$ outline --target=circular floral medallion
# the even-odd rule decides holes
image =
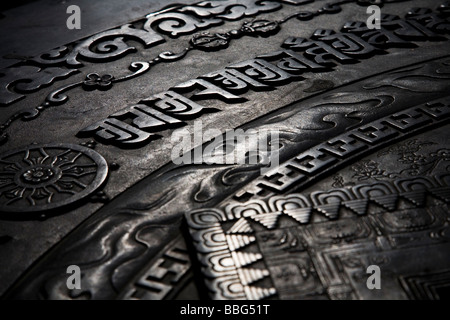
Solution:
[[[94,192],[105,181],[108,171],[108,167],[104,158],[93,150],[79,145],[65,144],[51,144],[47,145],[33,145],[26,149],[12,151],[0,156],[0,212],[36,212],[49,210],[73,203],[86,197]]]

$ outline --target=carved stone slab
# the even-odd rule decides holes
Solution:
[[[442,138],[449,129],[448,125],[386,147],[374,154],[360,159],[308,188],[240,203],[225,202],[217,208],[195,210],[186,214],[208,287],[213,297],[221,299],[260,299],[272,297],[287,299],[437,299],[444,295],[449,282],[449,238],[450,164],[448,140]],[[369,290],[366,284],[368,276],[365,269],[376,264],[381,270],[381,290]]]
[[[225,0],[169,4],[159,10],[142,12],[141,18],[64,43],[0,70],[0,270],[0,294],[9,299],[172,299],[176,298],[277,299],[439,299],[449,288],[448,222],[449,178],[448,138],[450,77],[449,4],[442,0],[376,1],[381,8],[381,29],[368,28],[366,8],[372,1]],[[254,150],[258,163],[210,164],[198,155],[213,149],[240,148],[243,141],[227,140],[225,132],[235,128],[251,129],[269,142],[270,148]],[[177,166],[172,159],[176,129],[192,131],[200,120],[205,131],[214,128],[224,135],[196,142],[184,154],[195,161]],[[366,269],[373,264],[381,269],[382,290],[368,290]],[[67,269],[71,265],[81,266],[81,289],[67,289]],[[279,165],[268,168],[266,160],[279,154]],[[270,131],[277,130],[279,137],[273,140]]]

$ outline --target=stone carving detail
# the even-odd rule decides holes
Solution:
[[[365,37],[360,31],[369,30],[362,21],[357,30],[351,28],[355,23],[348,23],[344,25],[343,32],[337,33],[332,30],[320,29],[315,31],[310,39],[289,37],[281,46],[287,49],[266,54],[262,54],[255,59],[245,61],[231,65],[222,70],[207,74],[169,89],[164,95],[170,92],[174,92],[192,108],[198,108],[197,102],[190,101],[193,97],[197,100],[215,98],[231,103],[238,103],[246,99],[239,96],[249,90],[260,91],[272,90],[276,87],[295,81],[304,80],[300,75],[310,72],[331,70],[336,63],[356,63],[377,54],[382,54],[384,49],[395,46],[385,38],[374,40]],[[126,123],[120,119],[121,112],[111,115],[107,118],[82,130],[79,134],[91,136],[108,143],[113,143],[122,147],[138,147],[158,137],[152,132],[171,128],[174,123],[184,124],[177,114],[173,115],[154,104],[149,105],[145,102],[155,100],[155,97],[143,98],[143,108],[153,107],[155,110],[148,112],[145,118],[146,126]],[[297,15],[292,15],[281,21],[276,22],[272,21],[258,20],[243,25],[241,29],[228,32],[215,34],[203,33],[195,35],[191,41],[192,49],[207,50],[219,50],[227,47],[230,39],[240,37],[247,32],[259,35],[278,31],[280,24]],[[396,16],[388,19],[397,22],[388,30],[399,30],[399,37],[408,41],[410,34],[418,32],[408,19],[403,20]],[[397,82],[398,75],[394,72],[395,80],[388,77],[379,84],[366,84],[367,88],[377,88],[383,85],[398,86]],[[205,90],[190,97],[185,97],[200,84]],[[440,70],[432,77],[447,79],[449,74]],[[418,41],[430,39],[429,35],[424,33],[422,37],[413,37]],[[168,119],[164,125],[160,122],[161,117]],[[202,113],[191,113],[194,119]],[[155,118],[151,113],[163,113]],[[414,71],[406,77],[415,77]],[[322,14],[328,12],[319,10],[317,14]],[[406,86],[405,82],[401,80],[401,85]],[[135,112],[135,116],[142,117]]]
[[[70,75],[78,72],[77,70],[52,67],[43,69],[35,66],[19,66],[17,67],[9,68],[7,72],[4,71],[0,72],[4,74],[0,79],[0,107],[17,101],[25,97],[22,93],[31,92],[38,90],[41,88],[51,84],[55,79],[65,78]],[[10,89],[14,86],[14,90]]]
[[[427,179],[423,178],[398,180],[391,185],[385,183],[370,185],[359,185],[349,189],[337,189],[324,192],[317,191],[308,196],[300,194],[291,194],[284,196],[274,196],[263,202],[257,200],[240,205],[228,205],[223,211],[216,209],[199,209],[186,214],[191,232],[206,279],[212,297],[233,299],[240,298],[241,291],[234,291],[230,288],[241,288],[249,282],[248,278],[241,276],[240,266],[248,262],[250,264],[265,258],[267,269],[253,269],[253,279],[259,280],[270,275],[274,282],[285,290],[293,285],[288,281],[298,281],[303,278],[313,284],[295,288],[295,294],[304,294],[322,296],[326,294],[332,299],[344,299],[355,298],[350,289],[341,287],[337,291],[344,290],[347,294],[335,295],[336,285],[325,290],[318,279],[316,269],[308,262],[311,258],[307,254],[310,241],[306,241],[298,231],[279,227],[277,221],[282,217],[301,226],[299,230],[307,229],[314,240],[314,246],[345,245],[349,243],[365,241],[373,237],[372,228],[381,228],[392,234],[428,230],[444,224],[445,218],[427,211],[399,210],[397,206],[398,197],[402,197],[417,207],[423,206],[424,202],[415,201],[423,194],[427,193],[450,204],[450,173]],[[333,220],[339,217],[338,212],[341,207],[351,210],[359,217],[366,216],[369,201],[392,213],[374,216],[369,221],[364,219],[350,222],[348,218],[326,223],[313,224],[307,227],[311,219],[311,213],[315,211]],[[300,265],[289,264],[294,258],[285,257],[277,263],[282,267],[268,267],[274,263],[269,255],[275,254],[273,247],[289,255],[295,254],[302,261]],[[259,250],[239,255],[232,252],[256,242],[258,238],[259,248],[272,248],[268,256]],[[228,262],[229,257],[235,258],[234,264]],[[230,277],[236,271],[240,277]],[[267,298],[265,294],[252,298]],[[364,268],[364,264],[359,262],[358,267]],[[302,271],[302,275],[297,273],[299,267]],[[263,288],[264,293],[271,289]],[[229,249],[232,255],[226,254]],[[283,281],[278,279],[288,277]],[[269,231],[262,231],[261,227]]]
[[[12,151],[2,155],[0,159],[0,212],[14,212],[18,214],[25,212],[47,211],[70,204],[87,197],[100,187],[106,178],[108,169],[106,161],[97,152],[82,146],[66,144],[53,144],[49,145],[33,145],[26,149]]]
[[[344,25],[342,33],[323,29],[316,30],[310,39],[289,37],[282,46],[289,49],[259,56],[257,59],[236,64],[218,72],[221,76],[219,85],[226,88],[217,89],[213,92],[229,101],[238,102],[244,100],[226,91],[239,89],[240,93],[251,88],[255,90],[270,90],[277,86],[296,80],[304,71],[314,71],[330,69],[337,61],[341,63],[354,63],[378,53],[383,49],[397,46],[387,37],[373,37],[373,32],[367,32],[368,29],[363,22],[350,22]],[[265,36],[278,32],[281,24],[293,18],[305,19],[302,11],[279,21],[257,20],[244,23],[240,29],[216,34],[203,33],[194,35],[189,46],[179,53],[164,52],[149,62],[135,62],[134,64],[146,65],[143,70],[121,80],[128,79],[144,72],[153,64],[178,60],[184,57],[188,51],[195,49],[204,50],[219,50],[227,47],[231,38],[238,38],[246,34]],[[407,20],[401,20],[398,16],[384,15],[382,20],[393,24],[389,30],[398,30],[395,36],[404,44],[415,45],[406,41],[412,39],[421,41],[429,39],[445,40],[444,37],[436,35],[431,29],[446,34],[447,28],[441,25],[446,22],[430,11],[426,11],[419,19],[413,11],[406,15]],[[81,131],[81,134],[92,132],[97,133],[98,138],[124,146],[129,147],[134,144],[138,146],[159,136],[113,118],[104,120]],[[49,106],[48,101],[31,112],[22,112],[11,117],[0,128],[0,143],[5,141],[7,136],[4,132],[11,122],[19,118],[30,120],[39,114],[39,110]],[[91,79],[84,81],[83,86],[87,91],[96,88],[106,90],[112,87],[113,77],[100,79],[97,74],[97,80]],[[313,16],[339,12],[341,2],[318,10]],[[169,25],[167,13],[150,15],[145,28],[149,28],[159,18]],[[205,2],[197,7],[189,7],[198,14],[206,15],[200,8],[211,7],[211,3]],[[67,63],[77,65],[76,56],[71,56]],[[78,85],[72,84],[57,90],[66,91]],[[439,20],[434,24],[426,23],[431,16]],[[175,118],[166,123],[166,127],[180,121]],[[233,2],[226,4],[225,8],[240,6]],[[205,84],[210,75],[205,75],[201,81]],[[186,89],[185,83],[169,90],[177,88]],[[117,38],[124,48],[122,53],[126,51],[121,37]],[[54,52],[48,56],[53,58],[60,55]],[[267,11],[279,7],[268,5]],[[153,119],[149,122],[160,123],[158,119]],[[268,2],[257,3],[265,7]],[[108,42],[104,49],[114,44]],[[228,83],[237,84],[233,87],[229,87]],[[116,48],[120,48],[119,44],[114,42]],[[67,100],[58,100],[59,104]],[[65,47],[57,52],[64,52]],[[305,51],[302,56],[298,51]],[[123,26],[124,31],[130,27]],[[92,73],[87,77],[95,77]],[[416,35],[421,31],[421,37]],[[207,97],[206,91],[202,96]],[[161,116],[167,118],[168,114]],[[203,87],[211,87],[210,84]]]
[[[200,251],[199,255],[199,259],[204,269],[204,273],[206,277],[205,281],[213,299],[242,299],[257,300],[269,297],[277,293],[267,278],[269,274],[267,268],[254,266],[257,261],[261,265],[262,254],[254,253],[255,247],[251,245],[256,241],[253,236],[232,231],[227,233],[221,228],[221,224],[227,221],[227,217],[223,212],[213,209],[203,209],[192,212],[190,216],[189,224],[195,244]],[[243,228],[243,225],[233,228],[238,230]]]
[[[349,188],[342,188],[323,191],[315,191],[309,195],[292,193],[287,196],[274,196],[268,199],[268,205],[261,205],[258,200],[250,201],[240,205],[230,204],[225,210],[228,217],[240,218],[245,216],[259,223],[267,229],[276,229],[279,217],[288,216],[300,224],[306,224],[310,222],[312,213],[316,212],[331,220],[338,219],[340,209],[349,210],[358,215],[367,215],[369,203],[380,206],[384,209],[390,211],[396,210],[400,198],[407,200],[417,207],[423,207],[426,203],[425,199],[427,194],[448,203],[450,202],[450,173],[444,173],[433,178],[423,177],[395,180],[391,182],[381,182],[374,184],[359,184]],[[248,214],[253,210],[254,214]]]
[[[261,13],[282,9],[280,1],[268,0],[264,1],[256,0],[237,1],[233,0],[223,1],[205,1],[189,6],[173,6],[160,11],[148,14],[145,18],[124,25],[117,28],[101,32],[77,42],[56,48],[17,65],[0,71],[0,95],[0,106],[9,105],[24,97],[23,93],[28,93],[50,84],[60,78],[66,77],[78,71],[76,69],[83,67],[83,61],[100,62],[117,59],[137,50],[137,48],[129,44],[129,40],[139,41],[145,48],[153,47],[166,41],[162,34],[168,34],[173,37],[186,34],[190,34],[198,30],[221,24],[226,20],[236,20],[244,17],[257,15]],[[299,4],[301,3],[286,2],[284,3]],[[59,65],[71,68],[67,69]],[[27,83],[32,80],[31,84]]]
[[[114,82],[130,79],[148,70],[150,66],[163,62],[173,62],[185,57],[188,52],[193,49],[206,50],[218,50],[227,47],[231,37],[236,38],[246,34],[263,35],[276,33],[279,28],[278,22],[260,20],[244,23],[240,30],[233,30],[227,33],[211,35],[204,33],[194,35],[189,46],[179,53],[168,51],[163,52],[148,62],[132,62],[130,70],[139,69],[132,75],[116,79],[110,75],[100,76],[96,74],[88,74],[82,86],[86,90],[109,90]],[[80,67],[83,65],[76,59],[80,56],[93,61],[120,56],[136,48],[125,45],[124,37],[118,37],[113,40],[105,41],[111,37],[120,35],[138,38],[142,36],[141,40],[145,43],[165,39],[154,40],[154,35],[149,36],[142,31],[129,27],[132,25],[124,25],[118,30],[112,30],[98,34],[77,45],[70,54],[66,46],[53,50],[49,53],[33,59],[34,63],[51,65],[66,62],[67,65]],[[50,73],[56,73],[53,77],[45,76],[29,76],[25,79],[24,71],[31,69],[39,70],[39,68],[28,66],[5,69],[3,80],[5,84],[4,105],[9,104],[24,96],[8,90],[17,82],[17,89],[24,91],[36,89],[45,84],[49,84],[56,79],[79,71],[73,70],[59,69],[55,67],[48,68]],[[153,25],[160,21],[162,29],[171,29],[174,36],[179,33],[186,33],[222,22],[222,20],[213,18],[197,23],[186,15],[172,12],[168,13],[162,12],[148,15],[143,29],[150,30]],[[53,91],[49,96],[50,100],[30,111],[23,111],[10,117],[0,128],[0,143],[5,143],[7,136],[4,131],[14,121],[18,119],[27,120],[33,119],[45,108],[50,106],[55,102],[59,104],[67,102],[67,98],[52,100],[51,97],[75,87],[80,83],[73,83]],[[226,1],[220,5],[213,5],[208,2],[203,3],[197,8],[212,7],[218,12],[236,7],[250,9],[240,14],[251,15],[266,11],[270,11],[282,7],[279,3],[267,1],[261,2],[251,0],[244,3],[237,3],[233,1]],[[136,143],[141,143],[146,139],[151,139],[154,135],[142,133],[130,126],[125,125],[125,131],[116,135],[122,138],[138,135],[138,139],[130,139]],[[35,79],[36,84],[25,84],[21,82]],[[104,41],[104,42],[97,44],[97,51],[93,53],[94,43]],[[206,13],[200,10],[202,16]],[[184,20],[184,23],[176,23]]]
[[[70,247],[63,244],[51,252],[28,273],[21,283],[27,283],[26,288],[19,286],[12,289],[10,297],[40,297],[41,293],[53,298],[77,298],[66,291],[63,265],[75,262],[86,266],[83,281],[86,296],[92,298],[116,297],[125,282],[133,282],[147,271],[156,272],[149,263],[160,243],[145,241],[146,232],[162,242],[167,241],[167,236],[178,232],[179,219],[182,212],[203,206],[213,206],[252,179],[259,167],[225,166],[221,167],[191,166],[177,167],[169,165],[152,176],[144,178],[138,189],[134,187],[109,203],[67,238]],[[386,144],[393,142],[392,138],[402,138],[419,130],[426,130],[448,121],[448,100],[439,99],[427,105],[422,104],[413,109],[404,110],[412,104],[404,104],[404,95],[417,97],[417,86],[411,86],[414,80],[405,84],[396,80],[408,73],[422,74],[425,80],[420,88],[423,99],[434,100],[447,94],[442,89],[449,83],[446,74],[434,71],[446,68],[444,59],[436,59],[383,74],[333,91],[331,98],[303,101],[252,124],[260,128],[275,124],[288,129],[283,141],[284,152],[290,145],[298,152],[306,150],[318,142],[310,136],[319,132],[332,143],[326,146],[329,158],[344,159],[370,151],[370,145],[383,146],[376,141],[385,139]],[[203,264],[220,260],[218,273],[224,275],[229,261],[234,270],[228,278],[214,282],[209,274],[211,289],[216,296],[239,297],[273,297],[275,288],[282,282],[305,288],[317,288],[316,296],[329,294],[333,297],[350,297],[352,293],[334,278],[329,290],[319,287],[321,275],[306,256],[282,260],[276,265],[268,265],[261,258],[262,252],[256,248],[263,237],[269,245],[275,244],[284,253],[304,253],[308,247],[308,235],[285,230],[273,235],[277,230],[263,227],[292,217],[281,214],[257,221],[243,217],[234,222],[226,217],[223,224],[220,219],[213,218],[214,227],[221,227],[210,243],[226,246],[224,260],[212,254]],[[280,74],[256,81],[247,74],[251,68],[248,61],[235,68],[229,68],[189,82],[156,96],[146,98],[142,104],[129,106],[106,120],[136,120],[131,127],[153,135],[154,122],[144,120],[170,120],[153,117],[155,111],[165,111],[164,104],[176,98],[180,107],[177,111],[181,119],[198,115],[203,108],[195,98],[196,105],[183,101],[181,96],[192,87],[197,97],[207,96],[211,87],[204,86],[213,83],[216,97],[229,102],[240,101],[238,94],[257,86],[269,86],[284,78]],[[368,233],[366,216],[353,215],[364,220],[350,229],[342,225],[334,226],[335,220],[324,218],[329,225],[314,228],[311,233],[328,245],[337,245],[359,240]],[[285,62],[279,66],[276,59],[260,58],[293,76],[301,74],[305,59],[287,60],[302,51],[286,49],[280,58]],[[305,207],[320,214],[310,215],[306,212],[292,214],[300,220],[324,215],[323,211],[316,210],[314,206],[320,206],[325,194],[315,196],[316,204],[311,198],[301,198],[297,203],[312,202],[312,207]],[[357,258],[334,259],[331,253],[325,261],[353,268],[360,268],[367,262]],[[352,140],[335,141],[331,139],[350,129],[363,137],[364,150]],[[370,86],[362,87],[371,81],[375,84],[388,77],[388,95],[381,96],[380,91]],[[448,230],[437,230],[432,239],[448,239]],[[103,132],[106,140],[111,132],[97,126],[89,134]],[[150,204],[129,205],[135,198],[149,200]],[[323,171],[319,170],[311,173],[309,182],[320,178]],[[412,222],[417,227],[428,225],[429,218],[424,218],[420,223]],[[385,218],[395,228],[400,218]],[[258,60],[252,64],[270,74]],[[296,120],[306,118],[305,123],[315,125],[312,129]],[[321,70],[328,68],[309,61],[308,70],[317,64]],[[264,200],[257,204],[263,209],[269,205]],[[338,195],[347,200],[348,193],[344,191]],[[374,122],[381,114],[383,123]],[[316,107],[315,112],[309,112],[308,106]],[[380,206],[369,198],[369,205]],[[132,136],[119,141],[133,141]],[[110,134],[111,143],[118,139]],[[226,92],[220,83],[228,84]],[[108,259],[100,262],[94,256]],[[394,111],[398,117],[388,118]],[[339,215],[346,209],[341,205]],[[224,236],[227,242],[217,241]],[[208,234],[201,241],[209,241]],[[279,298],[286,293],[278,291]],[[268,196],[276,195],[266,190]],[[415,220],[420,218],[405,214]],[[330,230],[331,238],[325,236]],[[341,95],[340,101],[333,98]],[[96,253],[87,256],[87,251]],[[316,159],[304,159],[311,162]]]
[[[28,121],[37,117],[44,110],[50,107],[61,105],[68,101],[68,96],[63,93],[81,85],[86,91],[98,89],[103,91],[111,89],[114,83],[128,80],[148,71],[150,64],[147,62],[133,62],[129,68],[134,73],[115,78],[114,76],[108,74],[100,76],[94,73],[88,74],[84,80],[66,85],[55,90],[48,94],[45,100],[42,104],[35,107],[18,112],[12,116],[0,126],[0,144],[5,143],[8,137],[6,130],[14,121],[21,119],[24,121]]]
[[[113,81],[114,77],[110,74],[106,74],[101,76],[95,73],[91,73],[86,76],[86,80],[83,83],[83,87],[87,90],[96,90],[94,89],[103,90],[107,90],[111,88]]]
[[[141,300],[156,300],[169,299],[170,295],[174,293],[174,287],[181,282],[185,281],[191,269],[191,264],[186,246],[181,236],[169,244],[169,248],[159,257],[157,257],[156,262],[151,263],[149,268],[145,270],[129,288],[125,289],[123,294],[121,295],[121,299]]]
[[[117,296],[117,289],[124,286],[116,280],[135,282],[129,275],[140,274],[140,270],[149,270],[149,263],[160,242],[166,244],[179,230],[179,221],[183,213],[202,206],[214,206],[226,197],[232,197],[238,188],[248,190],[245,186],[258,176],[260,166],[243,166],[229,165],[220,167],[199,165],[181,166],[170,165],[157,173],[158,177],[150,176],[142,180],[138,189],[134,187],[109,203],[67,238],[70,248],[63,245],[48,254],[24,279],[25,286],[15,287],[8,297],[41,298],[41,292],[54,299],[75,298],[67,292],[64,265],[76,263],[85,265],[83,280],[84,293],[93,299],[112,298]],[[332,141],[332,145],[327,145],[328,149],[343,153],[341,163],[363,154],[349,150],[351,156],[345,157],[346,144],[334,140],[341,132],[357,133],[367,141],[366,146],[382,147],[413,133],[435,127],[448,121],[448,99],[431,100],[445,96],[446,92],[441,90],[448,81],[444,78],[435,77],[435,70],[442,69],[446,59],[437,59],[428,62],[407,66],[336,89],[321,95],[284,108],[253,123],[252,128],[263,131],[268,126],[276,125],[282,129],[289,128],[282,136],[281,159],[288,162],[291,156],[315,147],[317,131],[323,134],[323,139]],[[420,95],[432,102],[414,107],[411,110],[426,110],[422,118],[427,120],[410,130],[397,131],[384,122],[395,112],[403,114],[411,111],[402,103],[405,96],[414,97],[420,94],[405,88],[391,87],[391,98],[385,97],[385,90],[365,89],[365,85],[395,74],[403,77],[405,70],[413,69],[430,81],[422,84]],[[299,284],[305,283],[305,288],[317,287],[319,297],[324,291],[317,285],[320,281],[316,271],[311,269],[308,259],[282,262],[275,266],[267,266],[261,269],[276,273],[280,276],[271,280]],[[304,239],[298,235],[280,234],[276,240],[283,252],[295,252],[303,249]],[[226,225],[226,231],[242,234],[251,234],[255,227],[259,227],[271,233],[277,229],[265,229],[261,223],[238,219],[232,226]],[[101,263],[94,257],[103,256],[113,247],[122,248],[109,257],[107,263]],[[255,285],[265,289],[276,287],[278,282],[269,283],[266,277]],[[140,235],[148,233],[160,239],[158,243],[145,241]],[[323,177],[321,170],[310,175],[310,184]],[[366,231],[364,223],[351,233],[357,236]],[[305,275],[304,282],[293,281],[293,273]],[[436,232],[435,239],[448,237],[448,232],[444,230]],[[363,115],[355,119],[351,117],[357,109]],[[239,276],[229,280],[230,285],[241,280]],[[252,246],[238,249],[253,253]],[[126,240],[126,246],[118,245],[122,238]],[[313,208],[314,216],[324,216]],[[277,195],[266,189],[266,196]],[[340,115],[332,118],[327,116],[336,112]],[[159,98],[151,100],[156,103],[161,102]],[[94,256],[84,254],[88,252],[95,252]],[[329,124],[331,118],[334,124],[331,129]],[[333,291],[336,297],[340,295],[339,291]],[[261,200],[262,209],[267,205]],[[111,278],[112,273],[121,277]],[[371,152],[370,147],[362,152]],[[287,181],[296,176],[287,176]],[[369,204],[378,205],[369,199]],[[303,217],[310,217],[307,211]],[[291,265],[301,265],[300,269]],[[258,260],[255,265],[261,267]],[[175,97],[171,94],[166,99]],[[357,184],[368,184],[364,181]],[[103,243],[111,244],[105,247]]]
[[[421,107],[414,107],[357,128],[302,153],[291,160],[282,164],[277,168],[273,169],[254,181],[235,195],[236,200],[267,195],[267,191],[281,193],[293,186],[299,187],[309,181],[311,176],[323,174],[340,162],[344,162],[357,154],[365,153],[376,146],[392,139],[398,138],[409,132],[415,132],[418,127],[427,126],[435,121],[440,122],[446,122],[450,113],[450,106],[448,97],[442,100],[427,104]],[[355,177],[360,179],[372,177],[392,177],[394,174],[388,174],[374,167],[374,163],[365,163],[354,167],[357,172]],[[436,157],[440,159],[447,157],[446,151],[442,150]]]
[[[133,28],[129,23],[119,28],[103,32],[95,35],[83,41],[72,49],[65,46],[55,49],[31,60],[37,63],[44,65],[55,65],[63,63],[69,66],[83,66],[79,59],[81,57],[87,60],[98,61],[103,61],[122,56],[130,51],[136,51],[135,47],[128,46],[124,41],[124,38],[135,39],[142,42],[147,46],[154,45],[164,40],[161,36],[151,30],[141,30]]]
[[[439,293],[427,287],[448,286],[448,259],[445,255],[449,247],[448,206],[450,202],[450,159],[443,158],[440,168],[418,176],[403,172],[404,177],[371,183],[356,184],[329,190],[316,190],[272,196],[243,203],[224,201],[214,208],[202,208],[186,213],[191,234],[212,298],[239,298],[233,290],[246,285],[247,278],[237,277],[230,279],[230,275],[239,271],[241,261],[258,262],[264,266],[264,270],[254,270],[254,277],[259,280],[269,276],[274,289],[280,299],[355,299],[374,296],[366,287],[366,267],[373,264],[382,267],[385,287],[389,281],[403,284],[394,290],[384,293],[384,297],[392,293],[398,299],[416,298],[427,299],[439,299]],[[421,145],[431,145],[412,139],[386,148],[384,152],[417,152]],[[429,258],[406,265],[393,263],[404,251],[406,256],[418,251]],[[227,252],[239,251],[252,246],[251,254],[242,255],[232,264],[227,261]],[[420,268],[434,270],[423,275]],[[438,250],[444,254],[433,255]],[[377,181],[377,175],[369,179]]]

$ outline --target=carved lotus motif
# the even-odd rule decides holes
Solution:
[[[352,176],[360,181],[367,180],[372,178],[375,179],[382,178],[388,176],[388,175],[385,171],[378,168],[379,164],[377,162],[370,160],[364,160],[359,163],[358,163],[351,167],[351,169],[356,173]]]
[[[49,168],[39,166],[37,167],[33,167],[29,169],[22,174],[22,178],[25,182],[34,183],[38,183],[48,181],[55,174],[53,170]]]

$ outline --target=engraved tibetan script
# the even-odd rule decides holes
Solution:
[[[301,74],[308,72],[331,70],[336,63],[356,63],[377,54],[383,54],[385,49],[391,47],[408,47],[416,45],[409,41],[445,40],[442,34],[449,32],[448,22],[440,18],[427,10],[414,9],[409,12],[404,21],[397,16],[386,14],[382,15],[383,27],[379,30],[369,30],[364,22],[347,22],[343,27],[341,32],[325,29],[319,29],[314,32],[310,39],[290,37],[281,45],[285,49],[259,55],[255,58],[230,65],[221,70],[209,73],[175,86],[167,91],[142,100],[139,104],[128,107],[82,130],[79,134],[92,135],[101,140],[121,146],[135,146],[159,136],[153,132],[185,124],[182,120],[195,119],[203,113],[217,110],[202,105],[197,101],[207,99],[218,99],[230,104],[246,101],[241,95],[249,90],[258,91],[271,90],[275,87],[294,81],[302,81]]]

